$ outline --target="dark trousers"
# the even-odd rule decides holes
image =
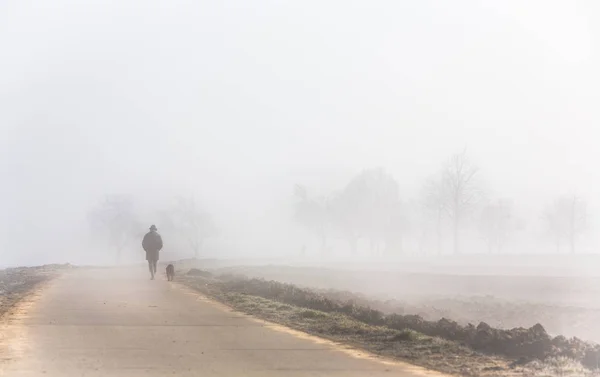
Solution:
[[[157,263],[159,259],[159,251],[154,251],[150,250],[152,251],[146,251],[146,259],[148,262],[149,270],[151,274],[152,278],[156,272],[157,268]]]

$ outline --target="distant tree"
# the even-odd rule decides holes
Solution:
[[[331,220],[331,215],[327,197],[310,197],[307,188],[297,184],[294,189],[295,202],[294,205],[294,220],[316,236],[320,243],[321,252],[324,253],[327,249],[328,230]]]
[[[356,205],[352,202],[352,198],[344,191],[340,191],[332,194],[329,201],[330,215],[335,228],[340,232],[342,236],[348,243],[352,254],[356,254],[358,247],[358,241],[362,233],[361,225],[358,218]]]
[[[576,239],[586,230],[588,216],[587,209],[587,203],[577,196],[567,197],[559,197],[549,205],[545,210],[543,214],[543,218],[545,222],[546,230],[555,240],[557,253],[560,251],[560,242],[563,237],[569,242],[571,253],[575,253],[576,247]]]
[[[495,249],[499,252],[501,252],[505,244],[509,234],[513,227],[512,203],[505,199],[500,199],[493,203],[489,203],[482,209],[479,224],[479,229],[487,243],[489,254]]]
[[[115,250],[115,256],[117,264],[121,261],[122,252],[126,245],[136,237],[140,236],[140,226],[135,214],[133,201],[130,196],[122,195],[109,195],[93,209],[88,213],[88,219],[96,234],[100,233]]]
[[[446,212],[449,202],[448,197],[449,193],[444,184],[444,180],[440,178],[435,177],[429,179],[425,184],[423,188],[422,200],[422,204],[426,210],[433,214],[435,218],[436,240],[437,255],[441,255],[442,251],[442,228],[444,215]]]
[[[477,176],[478,170],[469,160],[464,150],[462,153],[452,156],[443,169],[442,173],[443,197],[446,199],[445,210],[452,222],[453,226],[454,254],[460,253],[459,242],[459,230],[462,223],[467,215],[478,203],[482,196],[482,191],[477,181]]]
[[[404,249],[403,241],[404,242],[405,235],[409,230],[411,224],[410,223],[409,215],[406,206],[398,200],[397,202],[389,207],[389,220],[384,226],[384,240],[386,253],[390,253],[394,251],[402,253]]]
[[[398,184],[395,179],[381,168],[376,168],[364,171],[351,180],[345,188],[332,199],[331,204],[333,214],[336,223],[342,230],[350,244],[352,251],[356,251],[358,239],[364,237],[370,240],[372,252],[379,252],[380,242],[392,239],[393,232],[401,232],[399,211],[401,207],[399,203]]]
[[[194,254],[194,258],[198,258],[206,239],[218,235],[218,229],[211,215],[206,211],[197,205],[194,198],[189,198],[177,197],[175,205],[171,212],[170,222],[173,227],[185,238]]]

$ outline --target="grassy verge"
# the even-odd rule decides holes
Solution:
[[[0,316],[2,316],[21,300],[28,295],[40,285],[45,282],[57,276],[61,271],[72,267],[69,265],[47,265],[35,267],[25,267],[11,268],[0,270]]]
[[[343,313],[312,309],[246,293],[243,282],[232,284],[216,279],[198,276],[182,276],[176,280],[244,313],[314,335],[353,346],[375,354],[400,360],[449,374],[464,376],[583,376],[592,374],[566,358],[553,359],[548,363],[535,362],[522,365],[508,358],[479,353],[458,343],[407,329],[396,329],[366,323]]]

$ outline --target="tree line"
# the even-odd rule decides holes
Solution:
[[[426,219],[427,226],[421,226],[425,229],[435,228],[434,235],[427,231],[420,232],[422,238],[435,239],[435,253],[443,254],[443,226],[449,225],[452,241],[451,251],[455,254],[461,254],[461,231],[467,220],[475,220],[478,232],[485,243],[488,252],[503,252],[510,235],[520,227],[520,221],[514,214],[513,200],[505,198],[489,198],[484,189],[479,169],[470,160],[465,150],[450,157],[438,172],[424,182],[418,198],[410,200],[400,199],[398,182],[381,168],[365,170],[356,176],[344,187],[327,195],[312,195],[309,189],[298,183],[294,189],[294,221],[318,239],[320,251],[325,254],[328,249],[328,238],[344,238],[351,252],[356,252],[358,240],[367,240],[372,254],[403,252],[403,240],[411,230],[413,235],[419,232],[419,218]],[[575,253],[577,240],[586,229],[588,217],[586,201],[576,196],[565,195],[557,198],[541,211],[541,219],[544,229],[554,241],[557,253],[565,241],[571,253]]]
[[[414,198],[401,198],[399,182],[382,168],[367,169],[355,176],[342,188],[323,195],[317,195],[304,185],[296,184],[294,188],[293,222],[309,232],[322,255],[330,253],[332,240],[343,240],[350,253],[357,253],[361,242],[366,242],[372,256],[405,252],[405,240],[410,237],[417,242],[410,251],[422,254],[459,254],[464,251],[460,230],[473,223],[488,253],[503,253],[512,235],[524,227],[510,198],[490,198],[485,191],[480,172],[464,151],[450,157],[437,172],[423,182],[419,195]],[[95,237],[114,250],[116,262],[120,262],[123,251],[139,242],[149,226],[148,219],[157,224],[161,233],[168,234],[171,244],[176,243],[178,252],[186,251],[197,258],[206,254],[205,241],[220,234],[220,230],[211,214],[193,198],[175,197],[165,208],[155,208],[149,213],[142,213],[133,197],[128,195],[107,195],[88,212],[88,219]],[[540,212],[540,223],[558,253],[566,246],[571,253],[575,253],[580,235],[587,229],[588,219],[587,203],[582,197],[564,195],[550,202]]]
[[[95,236],[105,242],[107,247],[113,248],[115,255],[116,263],[120,263],[123,251],[133,243],[140,242],[150,224],[146,224],[148,218],[153,218],[159,227],[161,232],[167,232],[176,240],[183,240],[182,247],[190,251],[196,259],[202,254],[205,240],[218,235],[219,230],[211,214],[198,204],[194,198],[177,197],[173,200],[171,205],[165,208],[156,209],[150,216],[142,216],[133,197],[128,195],[108,195],[89,211],[88,220]]]

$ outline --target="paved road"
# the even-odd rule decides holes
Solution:
[[[386,362],[373,358],[358,356],[331,343],[295,333],[232,311],[174,283],[168,283],[163,277],[151,282],[143,270],[99,269],[74,271],[55,280],[22,304],[5,322],[1,331],[0,354],[0,375],[13,377],[32,376],[68,377],[75,376],[228,376],[295,376],[436,376],[406,365]]]

